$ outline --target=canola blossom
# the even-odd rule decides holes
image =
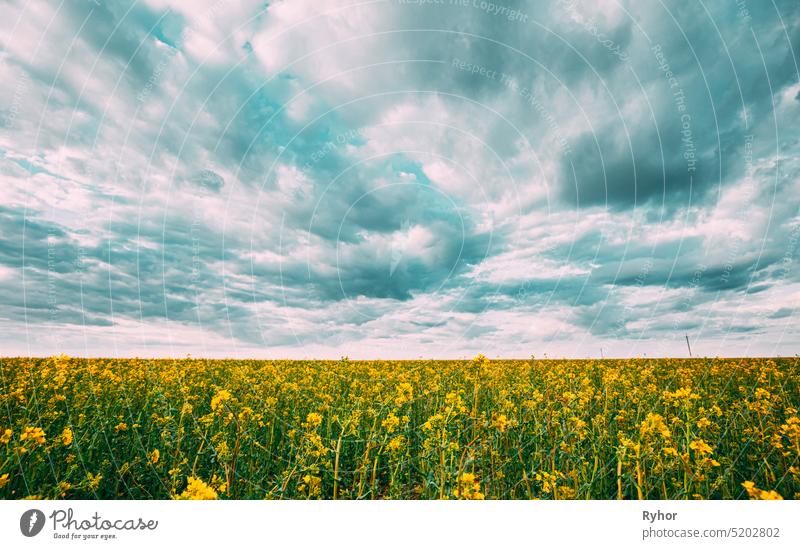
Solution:
[[[257,499],[792,499],[800,497],[800,359],[487,360],[351,361],[82,359],[64,357],[0,359],[0,498]]]

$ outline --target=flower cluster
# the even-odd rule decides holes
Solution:
[[[482,355],[470,360],[365,361],[207,360],[78,359],[68,357],[3,359],[0,405],[0,498],[77,498],[284,499],[543,499],[800,498],[800,359],[491,360]]]

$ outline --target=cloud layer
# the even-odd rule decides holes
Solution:
[[[800,6],[795,2],[699,2],[677,7],[655,2],[558,0],[554,2],[282,1],[214,0],[192,3],[151,0],[94,2],[9,1],[0,25],[0,121],[0,343],[4,354],[27,354],[390,357],[492,355],[517,356],[678,355],[688,333],[696,352],[710,355],[795,354],[800,339],[795,322],[800,295],[800,70]]]

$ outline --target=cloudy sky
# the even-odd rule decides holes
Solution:
[[[800,293],[800,6],[796,0],[643,1],[375,0],[46,1],[4,0],[0,32],[0,355],[29,355],[339,357],[579,356],[686,356],[686,333],[696,355],[792,355],[800,351],[797,316]]]

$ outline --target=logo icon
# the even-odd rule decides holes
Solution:
[[[33,537],[40,533],[45,524],[45,515],[41,510],[35,509],[30,509],[22,514],[20,521],[20,529],[23,535],[27,537]]]

